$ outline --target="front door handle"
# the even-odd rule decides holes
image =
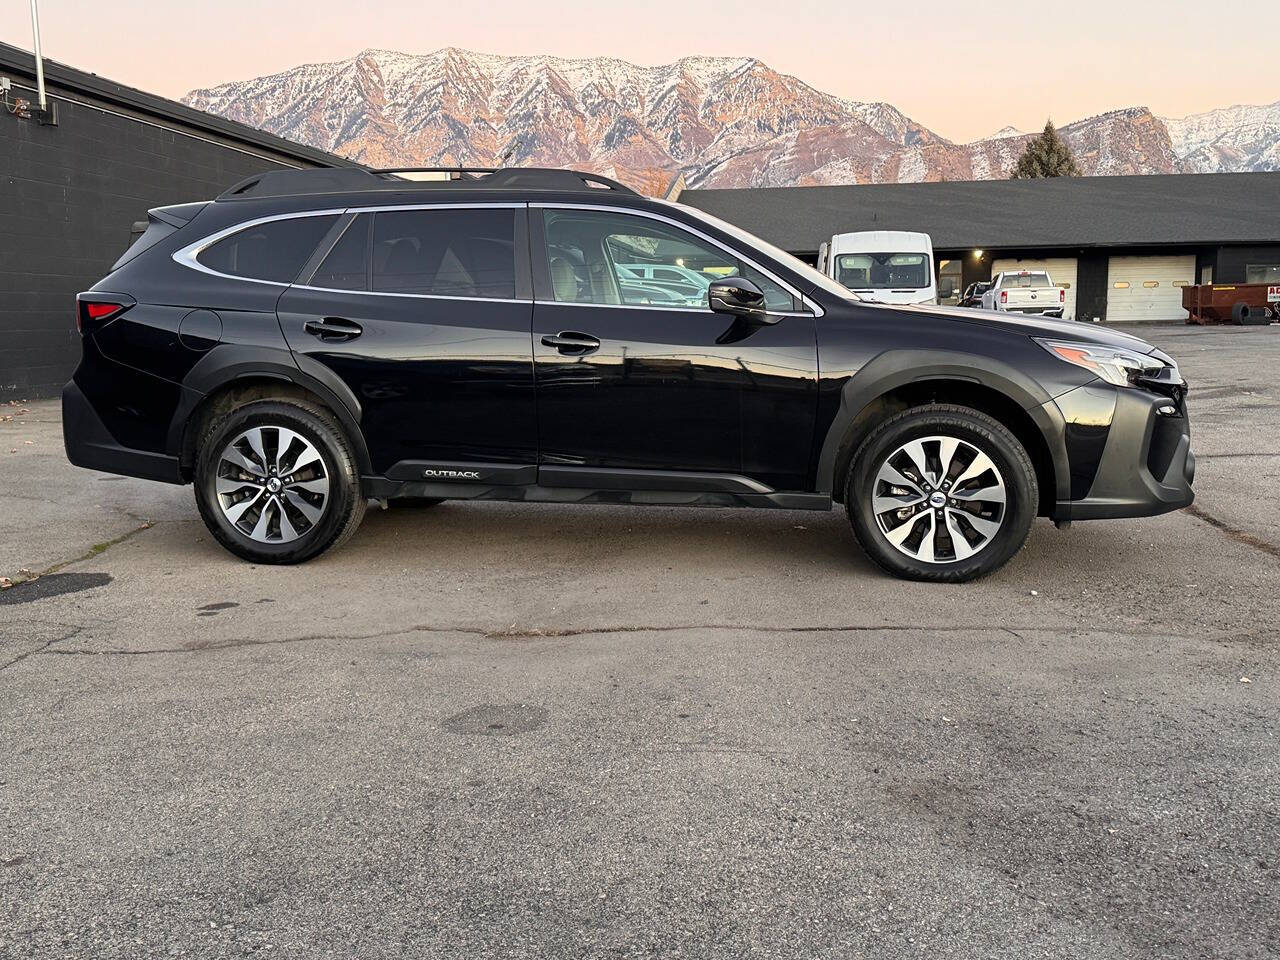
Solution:
[[[555,347],[562,355],[577,356],[585,355],[599,349],[601,342],[597,337],[572,331],[562,331],[558,334],[542,336],[541,342],[544,346]]]
[[[326,317],[321,320],[309,320],[304,323],[304,330],[309,334],[316,336],[324,342],[343,342],[352,340],[360,336],[363,331],[360,325],[352,321],[336,317]]]

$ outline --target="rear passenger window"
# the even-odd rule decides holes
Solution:
[[[370,216],[366,214],[355,218],[348,226],[309,281],[308,286],[342,290],[366,291],[368,287],[368,264]]]
[[[337,215],[298,217],[270,221],[244,229],[217,242],[199,253],[197,262],[211,270],[243,278],[288,283],[292,283],[319,243],[336,221]]]
[[[379,292],[473,298],[515,298],[515,210],[508,208],[470,208],[381,212],[374,215],[372,276],[374,291]]]

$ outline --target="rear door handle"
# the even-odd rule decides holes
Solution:
[[[590,335],[572,331],[562,331],[558,334],[542,336],[541,342],[544,346],[555,347],[561,354],[575,356],[585,355],[599,349],[601,342],[598,338]]]
[[[304,323],[304,329],[307,333],[318,337],[325,342],[342,342],[352,340],[360,336],[363,331],[360,325],[352,321],[336,317],[326,317],[321,320],[309,320]]]

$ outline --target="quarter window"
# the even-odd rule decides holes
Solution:
[[[767,308],[774,312],[794,312],[801,308],[791,293],[767,276],[719,247],[672,226],[640,216],[580,210],[546,210],[544,217],[547,255],[553,298],[560,302],[646,306],[658,306],[674,309],[707,310],[709,285],[724,276],[742,276],[756,283],[765,294]]]
[[[217,272],[250,279],[287,283],[293,282],[322,239],[337,220],[337,215],[322,215],[274,220],[246,228],[218,241],[199,253],[197,259],[200,264]]]
[[[372,290],[380,292],[466,298],[511,299],[515,297],[515,211],[510,208],[470,208],[379,212],[374,216],[372,258]]]

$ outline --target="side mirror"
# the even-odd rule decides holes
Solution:
[[[725,313],[741,318],[757,322],[771,323],[768,317],[763,291],[753,282],[743,277],[731,276],[713,280],[708,289],[708,301],[710,309],[715,312]]]
[[[954,287],[950,281],[944,281],[939,288],[938,294],[941,299],[944,299],[952,297],[954,293]]]

